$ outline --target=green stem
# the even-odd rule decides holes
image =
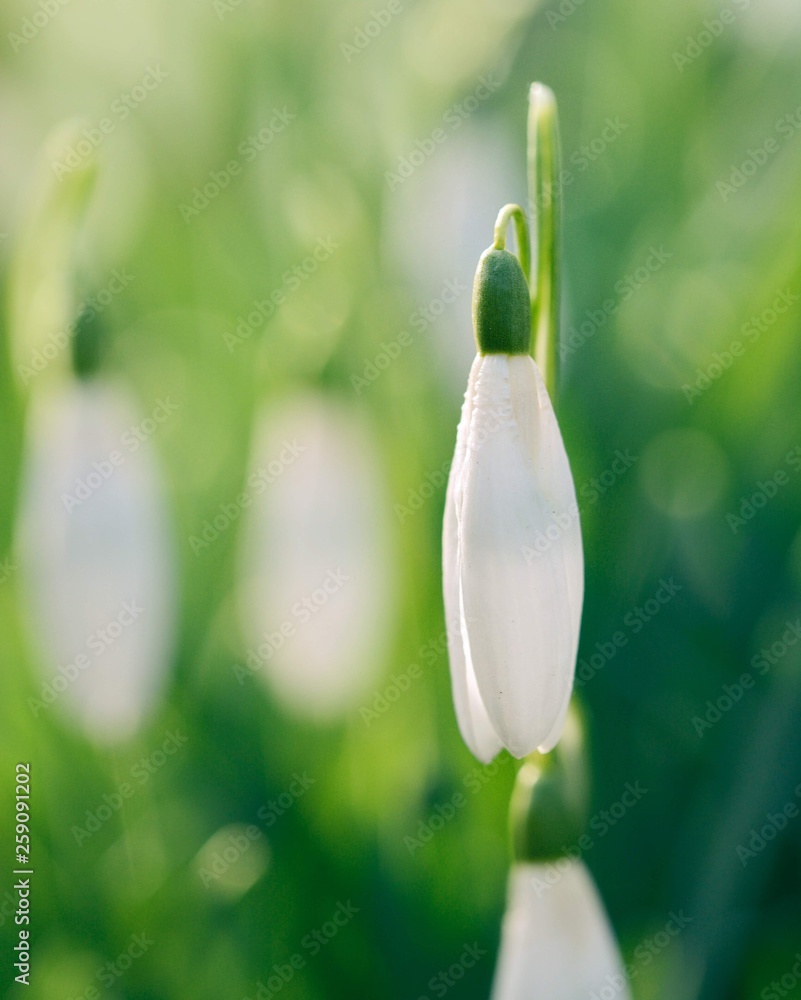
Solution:
[[[65,151],[85,140],[82,131],[86,124],[83,120],[71,120],[57,127],[46,141],[10,266],[8,290],[8,334],[16,373],[30,367],[33,351],[40,350],[55,338],[68,336],[75,317],[74,284],[75,242],[96,178],[98,159],[94,150],[73,167],[64,166]],[[52,367],[60,371],[68,361],[69,351],[64,351]]]
[[[509,203],[500,210],[495,224],[493,249],[505,249],[506,233],[510,221],[514,220],[519,261],[527,282],[531,283],[531,259],[529,229],[525,212],[520,205]]]
[[[529,205],[534,225],[536,254],[535,273],[531,282],[532,316],[532,335],[531,350],[552,398],[554,397],[557,379],[560,278],[559,260],[561,219],[560,152],[557,105],[553,92],[542,83],[532,83],[529,95],[528,128],[528,187]]]
[[[546,755],[537,751],[527,756],[517,775],[510,805],[510,827],[513,855],[516,861],[545,861],[565,856],[567,849],[578,842],[586,830],[590,801],[590,777],[586,746],[585,725],[581,711],[574,699],[570,706],[559,744]]]

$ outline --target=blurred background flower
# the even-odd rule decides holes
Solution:
[[[148,444],[169,513],[177,601],[171,655],[133,734],[100,746],[55,708],[35,717],[27,702],[40,691],[42,626],[25,599],[33,565],[15,554],[24,464],[34,459],[23,432],[25,388],[7,342],[0,368],[0,634],[3,646],[0,763],[6,785],[19,758],[33,762],[34,976],[26,997],[242,998],[279,986],[287,997],[488,997],[509,867],[506,816],[515,767],[506,755],[482,769],[459,740],[450,699],[439,572],[445,483],[471,355],[469,286],[501,204],[525,199],[525,103],[530,80],[545,80],[559,97],[564,158],[565,282],[560,420],[577,487],[588,571],[577,676],[589,719],[595,795],[583,858],[599,888],[638,998],[750,1000],[791,977],[798,945],[801,757],[798,621],[801,566],[798,387],[801,277],[799,19],[788,2],[715,4],[425,0],[373,5],[220,0],[197,3],[9,0],[1,9],[0,261],[8,316],[16,296],[11,264],[33,196],[32,175],[46,137],[59,122],[81,115],[83,133],[46,152],[54,183],[68,184],[96,156],[99,180],[70,252],[75,303],[104,293],[102,384],[121,386],[138,421],[167,399],[176,411]],[[273,683],[240,672],[253,643],[240,570],[259,520],[254,506],[202,548],[192,540],[247,488],[265,434],[280,433],[280,407],[296,399],[333,405],[365,447],[339,432],[359,496],[381,496],[368,560],[384,564],[359,631],[359,679],[336,711],[300,716]],[[280,477],[265,494],[264,616],[286,586],[304,596],[301,517],[319,501],[347,508],[347,489],[318,490],[295,509]],[[17,930],[0,892],[0,946],[8,956]],[[11,819],[0,827],[0,856],[12,857]],[[673,911],[692,918],[676,936],[665,931]],[[315,671],[328,665],[315,646],[301,662]],[[476,944],[487,953],[468,970],[460,957]],[[55,386],[41,384],[41,406],[55,406]],[[626,784],[648,791],[627,808]],[[275,504],[293,527],[282,535]],[[349,521],[340,540],[361,536]]]
[[[630,1000],[626,975],[597,892],[583,862],[562,858],[557,865],[515,863],[510,874],[508,908],[504,917],[502,942],[493,994],[494,1000],[514,1000],[531,994],[534,983],[538,992],[558,1000],[572,1000],[577,997],[608,994]]]
[[[165,682],[173,638],[173,618],[176,603],[171,526],[164,502],[159,469],[149,450],[149,439],[172,414],[162,405],[157,417],[142,417],[121,386],[78,380],[66,384],[33,406],[29,418],[20,513],[20,542],[13,556],[19,563],[32,639],[38,642],[45,682],[28,706],[36,719],[59,699],[90,736],[110,742],[127,739],[137,730]]]
[[[389,548],[389,500],[378,478],[383,462],[367,426],[353,409],[321,396],[292,399],[260,415],[247,492],[241,494],[247,526],[242,535],[241,594],[244,629],[252,644],[246,659],[247,672],[263,674],[289,709],[312,718],[337,717],[359,707],[382,677],[381,667],[392,640],[393,561]]]

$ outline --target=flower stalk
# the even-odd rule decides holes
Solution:
[[[532,83],[529,93],[528,118],[528,186],[529,210],[533,220],[535,260],[531,283],[531,349],[552,400],[555,394],[558,371],[558,340],[560,288],[561,193],[560,189],[561,157],[556,99],[551,89],[540,83]]]
[[[504,206],[499,212],[494,229],[493,249],[506,249],[506,233],[509,224],[512,220],[515,226],[518,255],[521,267],[527,282],[531,282],[531,259],[529,225],[525,212],[522,207],[513,203]]]

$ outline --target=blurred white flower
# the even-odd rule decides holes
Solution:
[[[479,353],[471,369],[448,487],[443,532],[444,593],[452,682],[457,718],[463,738],[477,758],[488,763],[503,745],[518,758],[538,748],[546,752],[558,742],[572,690],[583,597],[583,557],[578,508],[569,464],[551,402],[536,363],[526,354]]]
[[[366,695],[380,675],[390,637],[394,584],[387,518],[389,503],[382,484],[380,456],[368,427],[355,411],[320,394],[294,397],[280,407],[267,409],[258,421],[248,486],[248,508],[242,536],[242,619],[249,645],[247,668],[265,678],[277,698],[293,712],[315,719],[330,719],[346,713]]]
[[[591,876],[583,862],[564,858],[552,863],[517,863],[511,871],[506,915],[503,924],[500,949],[491,1000],[587,1000],[594,996],[609,996],[619,1000],[631,1000],[628,982],[613,932]]]
[[[92,737],[106,743],[130,737],[151,709],[165,680],[173,638],[175,583],[169,520],[162,496],[159,472],[147,436],[151,425],[123,387],[105,380],[71,381],[33,398],[29,414],[20,510],[19,559],[32,634],[37,636],[46,682],[31,706],[36,715],[58,701]]]

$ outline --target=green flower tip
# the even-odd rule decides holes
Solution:
[[[523,270],[516,256],[505,249],[499,249],[493,246],[487,249],[480,258],[474,282],[472,303],[475,334],[479,353],[527,354],[529,349],[531,316],[529,289]]]
[[[100,368],[104,346],[104,331],[95,309],[88,307],[82,310],[75,323],[71,342],[73,371],[78,378],[86,380],[94,376]]]
[[[558,747],[547,755],[538,753],[531,755],[518,773],[510,807],[510,824],[514,857],[519,861],[539,862],[552,861],[564,856],[577,844],[584,832],[589,810],[589,778],[583,744],[583,722],[572,705],[563,736]]]

